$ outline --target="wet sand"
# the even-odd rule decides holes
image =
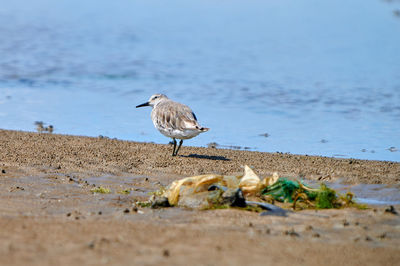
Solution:
[[[400,163],[349,159],[337,159],[321,157],[192,147],[183,146],[178,157],[170,157],[172,146],[95,138],[0,130],[0,265],[35,265],[108,264],[159,264],[241,265],[245,264],[260,265],[270,264],[291,265],[296,264],[319,265],[355,264],[364,265],[396,265],[400,258],[400,216],[384,211],[388,206],[373,207],[367,210],[347,209],[341,210],[307,211],[292,213],[287,217],[272,217],[235,209],[202,211],[177,208],[157,209],[135,207],[135,201],[148,199],[148,193],[168,184],[176,178],[205,173],[233,174],[242,172],[241,166],[245,164],[251,165],[261,177],[276,171],[283,176],[303,176],[313,180],[328,181],[340,180],[352,184],[362,183],[398,185],[400,180]],[[101,185],[111,190],[110,194],[93,194],[90,190]]]

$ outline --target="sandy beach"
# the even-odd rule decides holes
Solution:
[[[183,146],[178,157],[171,157],[172,145],[165,145],[116,140],[103,137],[89,137],[0,130],[0,265],[9,265],[133,264],[148,265],[158,264],[195,265],[264,265],[268,264],[291,265],[295,264],[318,265],[396,265],[400,259],[400,216],[386,211],[388,206],[374,206],[366,210],[353,209],[305,211],[291,213],[288,217],[261,216],[257,213],[233,209],[203,211],[178,208],[153,209],[149,208],[137,208],[134,203],[148,198],[150,193],[178,178],[207,173],[232,174],[242,173],[244,164],[251,166],[261,177],[277,172],[282,176],[295,177],[305,177],[310,180],[334,182],[338,180],[350,184],[386,184],[397,187],[400,180],[400,163],[393,162],[330,158],[324,157]],[[93,194],[90,189],[99,186],[107,187],[112,191],[108,194]],[[400,206],[394,206],[399,212]]]

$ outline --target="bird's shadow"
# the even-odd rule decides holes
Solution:
[[[204,159],[220,161],[230,161],[230,159],[223,156],[214,156],[204,155],[194,154],[191,154],[187,155],[181,155],[181,157],[193,158]]]

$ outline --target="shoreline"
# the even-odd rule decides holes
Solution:
[[[295,177],[301,177],[312,180],[334,182],[338,180],[351,184],[365,183],[370,184],[397,184],[400,180],[400,162],[337,158],[306,155],[300,155],[251,151],[183,146],[179,156],[173,157],[169,154],[172,149],[171,145],[146,143],[106,138],[39,133],[21,131],[5,130],[0,129],[0,160],[4,167],[28,168],[42,172],[52,172],[61,173],[76,172],[96,176],[104,174],[124,175],[129,174],[155,176],[161,174],[167,174],[175,176],[189,176],[209,173],[228,174],[242,173],[242,167],[246,164],[250,166],[262,177],[277,172],[280,176]]]

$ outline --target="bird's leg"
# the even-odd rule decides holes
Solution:
[[[182,138],[179,143],[178,148],[176,150],[175,155],[177,155],[180,148],[183,142]]]
[[[175,156],[176,155],[175,152],[176,145],[177,143],[175,138],[173,138],[173,143],[174,147],[173,145],[173,151],[172,156]]]

